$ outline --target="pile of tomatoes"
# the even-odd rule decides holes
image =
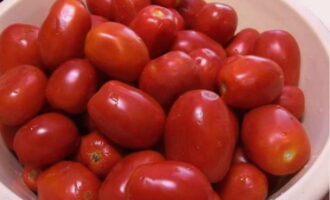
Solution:
[[[246,28],[235,34],[238,18],[236,11],[230,6],[219,3],[207,3],[202,0],[123,0],[87,0],[87,7],[79,0],[56,0],[40,28],[25,24],[12,24],[3,31],[0,38],[0,130],[4,140],[23,166],[22,177],[27,186],[38,195],[39,200],[252,200],[266,199],[278,177],[294,174],[306,164],[310,155],[310,142],[300,121],[304,113],[304,94],[298,87],[300,68],[300,52],[294,37],[284,30],[258,31],[252,28]]]

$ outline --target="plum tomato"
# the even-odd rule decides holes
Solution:
[[[204,0],[180,0],[182,1],[178,7],[177,8],[177,9],[184,19],[187,24],[188,27],[191,27],[191,25],[195,17],[198,12],[206,3]]]
[[[61,63],[69,59],[77,57],[81,57],[83,53],[84,42],[87,34],[91,27],[91,19],[89,13],[81,1],[73,0],[57,0],[53,5],[47,17],[41,26],[38,40],[39,48],[39,52],[44,66],[49,70],[53,70],[57,68]]]
[[[210,37],[217,41],[223,45],[227,44],[233,36],[237,27],[237,15],[235,10],[231,6],[220,3],[206,3],[196,14],[192,22],[192,28],[197,31],[204,33]]]
[[[164,139],[165,143],[166,156],[170,160],[177,160],[190,163],[197,167],[207,176],[209,181],[213,183],[220,181],[225,175],[229,169],[236,141],[237,135],[234,131],[229,114],[228,108],[224,102],[216,93],[206,90],[194,90],[184,94],[175,102],[170,111],[167,119]]]
[[[41,172],[43,171],[39,168],[25,166],[23,169],[22,173],[22,177],[23,181],[25,184],[31,191],[36,192],[37,192],[37,180]]]
[[[242,147],[237,147],[234,153],[233,159],[232,160],[232,164],[247,163],[248,163],[248,160],[246,155]]]
[[[263,170],[273,175],[287,175],[295,173],[303,167],[309,159],[310,155],[310,144],[309,139],[301,123],[291,114],[285,109],[278,105],[267,105],[255,109],[246,114],[242,126],[242,136],[243,146],[248,158],[258,165]]]
[[[159,153],[151,150],[142,151],[133,153],[127,156],[118,162],[112,169],[105,180],[100,187],[98,200],[107,200],[111,199],[120,200],[125,200],[125,194],[127,183],[132,173],[139,167],[146,164],[150,164],[160,162],[165,160],[163,156]]]
[[[91,24],[92,28],[96,28],[95,27],[106,22],[107,22],[109,21],[105,18],[101,16],[95,15],[91,15]]]
[[[239,108],[252,108],[271,103],[279,96],[282,90],[284,81],[283,72],[279,65],[271,60],[255,56],[242,56],[227,64],[219,71],[218,80],[219,88],[221,96],[228,105]]]
[[[2,124],[0,124],[0,133],[4,143],[10,150],[13,150],[13,144],[14,138],[18,129],[19,129],[19,126],[9,126]]]
[[[92,29],[88,34],[85,44],[85,53],[87,57],[96,68],[105,73],[112,78],[123,81],[132,82],[138,79],[143,68],[149,60],[149,55],[148,50],[142,39],[133,31],[129,28],[121,24],[113,22],[106,22]]]
[[[226,48],[227,55],[228,57],[232,56],[241,55],[249,55],[253,54],[255,45],[260,35],[260,33],[256,30],[252,28],[247,28],[242,30],[232,39],[232,40]]]
[[[113,0],[86,0],[87,5],[90,12],[95,15],[101,16],[107,19],[108,20],[113,20],[114,18],[113,4]]]
[[[280,65],[283,70],[284,74],[285,85],[297,85],[299,81],[300,73],[300,50],[298,45],[294,37],[289,33],[285,31],[281,30],[271,30],[262,33],[257,41],[255,45],[254,53],[255,55],[271,59]]]
[[[114,15],[115,21],[126,25],[129,25],[139,12],[141,10],[145,7],[151,4],[150,0],[112,0],[112,7]]]
[[[36,115],[42,108],[44,104],[45,100],[45,90],[47,82],[47,79],[44,73],[38,68],[33,66],[27,65],[23,65],[16,67],[9,70],[4,74],[0,77],[0,123],[10,126],[14,126],[22,124]]]
[[[70,119],[63,115],[56,113],[48,113],[37,116],[28,122],[18,130],[15,136],[14,141],[14,149],[21,163],[33,167],[39,167],[48,165],[59,161],[69,155],[76,147],[79,141],[78,131],[76,126]]]
[[[169,8],[175,8],[179,6],[180,6],[180,5],[182,2],[182,0],[152,0],[152,3],[162,6]]]
[[[88,112],[99,130],[108,137],[111,141],[128,148],[147,148],[155,145],[162,135],[165,121],[165,114],[162,108],[154,99],[144,92],[127,84],[116,81],[110,81],[105,84],[102,87],[91,99],[88,104]]]
[[[176,9],[171,8],[169,9],[173,12],[174,16],[174,20],[177,28],[176,29],[177,31],[184,30],[186,26],[186,24],[184,18],[182,16]]]
[[[174,161],[164,161],[152,164],[144,165],[136,169],[131,176],[128,182],[126,190],[126,199],[133,200],[182,200],[214,200],[214,193],[210,184],[203,173],[195,167],[187,163]]]
[[[41,200],[98,200],[97,194],[101,183],[95,175],[85,167],[79,163],[68,161],[62,161],[52,166],[42,173],[40,175],[37,181],[38,189],[38,199]]]

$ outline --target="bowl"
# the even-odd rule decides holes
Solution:
[[[300,86],[304,91],[306,96],[306,111],[303,123],[309,135],[311,142],[312,150],[312,154],[308,164],[278,191],[268,198],[270,199],[283,200],[318,200],[322,198],[329,188],[329,160],[330,156],[329,125],[329,45],[328,30],[309,12],[301,6],[297,0],[278,0],[274,1],[256,0],[221,0],[221,2],[231,5],[237,10],[239,18],[239,25],[238,30],[247,27],[253,27],[261,31],[275,29],[283,29],[288,31],[294,35],[301,49],[302,59],[301,77]],[[37,198],[24,184],[21,179],[21,167],[16,159],[0,140],[0,199],[9,200],[32,200]],[[24,23],[40,25],[47,14],[50,7],[54,0],[5,0],[0,6],[0,31],[13,23]]]

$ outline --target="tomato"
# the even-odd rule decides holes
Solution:
[[[221,96],[227,104],[239,108],[252,108],[271,103],[273,101],[279,96],[282,90],[284,81],[283,78],[283,72],[279,66],[274,62],[268,59],[254,56],[242,56],[225,65],[219,73],[218,78],[218,82]]]
[[[34,65],[40,67],[41,62],[40,57],[38,53],[38,49],[37,40],[39,32],[39,28],[31,25],[23,24],[13,24],[9,26],[1,33],[0,38],[0,74],[2,74],[8,70],[19,65]]]
[[[169,8],[175,8],[179,6],[182,2],[182,0],[152,0],[152,3],[162,6]]]
[[[81,1],[73,0],[57,0],[53,5],[47,17],[41,26],[38,40],[39,48],[39,52],[43,63],[47,69],[52,70],[56,69],[61,63],[72,58],[81,57],[83,53],[83,48],[85,39],[88,32],[91,27],[91,21],[89,13]]]
[[[169,9],[173,12],[174,16],[174,20],[177,27],[176,31],[177,29],[177,31],[184,30],[186,26],[185,20],[184,19],[181,15],[176,9],[171,8]]]
[[[196,64],[196,69],[199,76],[200,87],[198,88],[202,89],[211,90],[215,91],[217,87],[217,75],[219,71],[223,66],[223,63],[219,56],[212,51],[212,50],[204,48],[200,49],[193,50],[190,54],[190,56],[195,60]]]
[[[285,85],[297,85],[299,81],[300,71],[300,50],[298,45],[294,37],[289,33],[285,31],[281,30],[273,30],[267,31],[262,33],[259,38],[255,46],[254,54],[263,57],[271,59],[280,65],[283,70],[284,74],[285,81]]]
[[[249,158],[262,169],[267,172],[274,175],[286,175],[295,173],[305,165],[310,156],[310,145],[308,137],[302,125],[295,117],[282,107],[277,105],[267,105],[255,109],[246,114],[243,122],[242,131],[242,138],[244,149]]]
[[[244,56],[240,55],[236,55],[234,56],[230,56],[224,59],[223,63],[225,64],[223,65],[226,65],[238,59],[238,58],[242,58]]]
[[[145,150],[147,151],[142,151],[130,154],[118,162],[112,169],[108,175],[106,179],[102,184],[99,191],[99,200],[105,200],[112,199],[121,200],[125,200],[125,196],[126,186],[129,179],[132,173],[139,167],[146,164],[150,164],[160,162],[165,160],[162,155],[157,152],[149,150]]]
[[[274,102],[275,104],[279,104],[280,105],[286,109],[298,119],[302,118],[304,113],[305,107],[305,98],[304,94],[302,90],[295,86],[284,86],[281,94]]]
[[[243,163],[239,163],[241,164],[236,164],[232,166],[232,167],[218,189],[222,200],[236,200],[240,199],[249,200],[265,200],[267,196],[268,190],[268,184],[267,179],[264,173],[251,164]]]
[[[1,124],[0,125],[0,133],[2,137],[4,144],[11,150],[13,150],[13,144],[14,138],[18,129],[19,129],[19,126],[8,126]]]
[[[23,181],[28,188],[34,192],[37,192],[37,179],[42,171],[40,168],[35,168],[26,166],[23,168],[22,177]]]
[[[94,69],[87,60],[79,59],[74,59],[65,62],[56,69],[51,76],[48,82],[46,90],[46,95],[48,101],[52,107],[66,111],[66,112],[75,114],[83,112],[86,108],[88,102],[92,95],[96,92],[97,80],[97,75]]]
[[[216,193],[214,193],[214,197],[213,200],[221,200],[218,194]]]
[[[237,147],[234,154],[232,161],[232,164],[247,163],[248,163],[248,160],[246,155],[243,149],[241,148],[243,147]]]
[[[27,65],[22,65],[9,70],[4,74],[0,78],[0,123],[10,126],[14,126],[19,125],[25,122],[30,119],[34,116],[40,111],[44,104],[45,100],[45,91],[47,79],[43,72],[39,69],[33,66]]]
[[[170,108],[170,107],[177,98],[180,95],[187,91],[197,88],[199,84],[198,75],[196,71],[196,66],[193,59],[185,53],[180,51],[172,51],[164,55],[149,62],[145,67],[141,75],[139,83],[139,87],[153,97],[166,109]]]
[[[177,30],[177,22],[176,24],[174,13],[170,10],[160,6],[152,5],[146,7],[140,11],[130,24],[130,28],[141,37],[148,48],[150,55],[154,58],[159,56],[165,53],[170,47],[175,37],[175,33]]]
[[[109,20],[113,20],[114,18],[113,4],[113,0],[87,0],[86,2],[89,9],[92,14],[101,16]]]
[[[73,151],[77,144],[79,138],[77,129],[74,123],[68,118],[63,115],[55,113],[48,113],[37,116],[23,126],[18,130],[14,139],[14,149],[19,159],[22,164],[37,167],[43,166],[59,161],[69,155]]]
[[[79,161],[85,165],[96,175],[101,178],[104,178],[115,164],[122,158],[118,150],[102,135],[95,131],[87,135],[82,137],[80,146],[78,152],[80,160]]]
[[[94,174],[81,164],[79,163],[68,161],[62,161],[52,166],[40,175],[38,179],[38,199],[41,200],[97,200],[97,193],[101,183]]]
[[[211,49],[213,51],[222,59],[226,58],[226,53],[222,46],[204,34],[196,31],[190,30],[185,30],[183,31],[178,31],[176,34],[176,38],[172,46],[172,50],[178,50],[183,51],[189,54],[192,51],[196,49],[205,48]]]
[[[95,15],[91,15],[91,24],[92,28],[96,28],[95,27],[106,22],[107,22],[109,21],[105,18],[101,16]]]
[[[253,54],[256,41],[257,41],[260,35],[260,33],[256,30],[252,28],[247,28],[242,30],[232,39],[232,40],[227,47],[226,50],[228,56],[244,55],[248,55]]]
[[[139,12],[141,10],[145,7],[151,4],[150,0],[112,0],[112,3],[115,21],[127,25],[129,25],[131,21],[132,21]]]
[[[213,200],[214,196],[212,188],[206,177],[195,167],[187,163],[172,161],[165,161],[142,166],[136,169],[131,176],[127,185],[126,192],[126,199],[133,200],[173,200]]]
[[[160,105],[151,97],[142,91],[129,85],[116,81],[110,81],[105,84],[102,87],[92,98],[88,104],[88,112],[100,131],[106,135],[109,139],[118,144],[128,148],[147,148],[153,146],[158,140],[162,134],[165,121],[165,115]]]
[[[112,78],[124,81],[131,82],[137,80],[144,66],[149,60],[148,50],[142,40],[137,34],[127,27],[121,24],[113,22],[106,22],[92,29],[87,36],[85,47],[85,52],[87,57],[95,67],[102,71]]]
[[[165,145],[166,155],[169,160],[177,160],[187,162],[192,164],[199,168],[208,178],[209,181],[213,183],[221,180],[229,169],[236,141],[237,136],[232,127],[230,120],[229,112],[224,102],[216,93],[205,90],[194,90],[184,94],[174,103],[167,118],[164,141],[165,139]]]
[[[192,23],[192,28],[197,31],[202,32],[220,43],[224,45],[232,38],[235,32],[237,25],[237,15],[235,10],[230,6],[220,3],[206,3],[196,14]]]
[[[178,10],[185,20],[188,26],[189,27],[190,27],[195,17],[198,12],[206,3],[204,0],[180,0],[182,1],[178,7]]]

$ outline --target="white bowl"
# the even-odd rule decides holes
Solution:
[[[221,2],[226,3],[232,6],[237,10],[239,17],[239,29],[247,27],[254,27],[260,30],[279,29],[283,29],[288,31],[294,35],[298,42],[302,53],[302,66],[300,87],[304,90],[306,97],[306,109],[304,125],[308,132],[312,146],[312,155],[308,164],[283,187],[277,192],[270,197],[270,199],[285,200],[320,200],[329,188],[329,154],[330,148],[329,133],[329,45],[328,32],[319,21],[295,1],[291,0],[222,0]],[[47,14],[49,7],[54,0],[5,0],[0,6],[0,31],[12,23],[24,23],[40,25]],[[21,168],[17,161],[2,143],[0,146],[0,200],[17,200],[21,199],[28,200],[36,199],[35,195],[27,189],[20,178]]]

